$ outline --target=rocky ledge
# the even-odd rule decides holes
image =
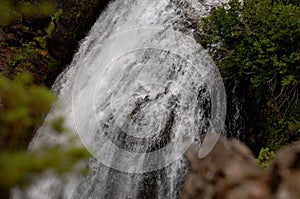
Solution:
[[[201,159],[197,158],[197,148],[191,148],[187,151],[186,155],[190,162],[191,170],[185,182],[181,196],[181,199],[194,199],[198,198],[205,199],[300,199],[300,142],[295,143],[277,152],[276,157],[272,165],[266,169],[259,166],[251,152],[245,145],[236,140],[228,140],[222,137],[213,149],[205,158]]]

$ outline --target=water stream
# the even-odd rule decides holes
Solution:
[[[78,134],[82,143],[93,155],[90,161],[85,163],[91,172],[87,176],[71,175],[65,180],[50,173],[39,179],[24,193],[27,198],[71,198],[75,199],[100,198],[119,199],[130,198],[178,198],[186,175],[188,171],[188,164],[183,155],[186,149],[193,143],[200,145],[203,141],[206,134],[215,131],[222,132],[226,109],[226,101],[223,87],[220,76],[213,62],[203,49],[194,39],[195,28],[201,17],[205,16],[212,7],[220,4],[222,0],[115,0],[110,3],[107,8],[100,16],[85,39],[81,43],[80,47],[69,67],[58,77],[52,89],[59,95],[61,105],[59,109],[52,110],[48,115],[47,120],[60,115],[66,117],[68,127]],[[65,143],[64,139],[53,135],[46,125],[40,129],[31,146],[32,151],[45,143],[58,142]]]

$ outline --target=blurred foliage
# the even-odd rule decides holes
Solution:
[[[26,187],[30,182],[33,178],[49,169],[53,170],[59,173],[64,173],[71,172],[78,161],[82,160],[89,157],[89,153],[81,147],[71,147],[68,149],[61,147],[56,147],[45,149],[38,152],[30,152],[18,150],[19,151],[8,151],[0,153],[0,190],[7,190],[15,186]],[[85,172],[83,169],[79,172]]]
[[[275,155],[274,151],[272,151],[268,148],[262,148],[260,151],[259,155],[257,159],[257,161],[262,167],[266,168],[270,166],[273,161],[275,157]]]
[[[0,0],[0,30],[4,35],[0,43],[1,51],[7,54],[0,61],[5,63],[1,69],[7,77],[0,75],[0,198],[8,198],[10,188],[16,186],[21,187],[28,184],[37,175],[49,170],[55,171],[61,174],[68,173],[74,169],[77,171],[80,160],[91,157],[89,153],[79,145],[77,137],[71,136],[69,131],[64,125],[64,117],[53,118],[49,123],[51,134],[55,136],[56,141],[46,140],[50,143],[41,144],[37,150],[27,150],[29,143],[42,123],[51,106],[56,102],[56,96],[47,88],[35,84],[46,84],[50,86],[56,76],[62,69],[57,67],[70,51],[75,50],[77,43],[86,32],[98,16],[99,7],[103,10],[104,6],[97,1],[70,1],[62,2],[61,8],[51,0]],[[56,143],[57,140],[64,140],[64,143]],[[63,27],[59,30],[58,26]],[[71,53],[68,58],[71,59]]]
[[[199,33],[195,37],[211,54],[226,81],[237,81],[242,82],[246,91],[245,101],[246,121],[248,128],[247,142],[257,150],[264,146],[270,148],[270,150],[277,150],[283,145],[293,141],[299,139],[300,135],[299,125],[300,111],[299,95],[300,85],[300,12],[299,1],[287,0],[246,0],[242,1],[236,0],[230,0],[227,4],[223,4],[221,7],[212,9],[210,15],[202,20],[199,26]]]
[[[0,149],[13,149],[20,146],[26,146],[26,143],[23,143],[28,135],[28,131],[32,131],[32,128],[40,125],[42,117],[41,116],[49,111],[51,105],[56,98],[48,89],[44,87],[31,85],[32,83],[32,78],[29,73],[25,73],[17,76],[14,80],[10,80],[0,75],[0,130],[1,134],[0,141]]]
[[[54,13],[55,9],[55,7],[53,3],[49,1],[40,1],[39,3],[35,3],[28,1],[6,0],[0,0],[0,26],[5,26],[15,22],[16,21],[22,21],[24,17],[29,18],[38,18],[46,16],[49,16]]]
[[[49,146],[44,146],[32,152],[27,152],[27,147],[36,130],[43,122],[43,117],[49,110],[56,99],[55,95],[46,87],[34,85],[32,81],[32,76],[28,73],[22,73],[12,80],[0,75],[0,164],[0,189],[3,198],[8,197],[10,188],[17,185],[20,186],[29,184],[32,177],[45,171],[51,169],[59,173],[71,171],[78,161],[89,157],[89,153],[83,148],[77,145],[75,138],[68,136],[68,146],[61,145],[53,143]],[[64,119],[59,117],[52,120],[51,127],[57,134],[64,134],[68,131],[64,124]]]

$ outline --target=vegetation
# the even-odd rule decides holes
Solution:
[[[56,172],[63,173],[78,169],[77,165],[78,161],[89,157],[89,153],[83,148],[76,143],[76,139],[70,134],[68,129],[64,125],[64,118],[55,118],[48,124],[54,133],[58,136],[63,136],[68,139],[68,147],[53,143],[49,146],[45,144],[37,150],[28,152],[27,148],[38,127],[44,122],[44,117],[56,101],[56,96],[47,88],[38,84],[45,84],[47,76],[52,69],[58,66],[59,62],[54,58],[50,54],[47,47],[47,40],[56,29],[56,25],[63,10],[61,9],[54,10],[54,4],[49,1],[42,1],[36,4],[31,3],[28,1],[0,0],[0,30],[7,30],[6,41],[1,41],[1,55],[0,59],[1,67],[1,71],[5,74],[0,74],[0,192],[1,198],[9,198],[10,188],[17,186],[22,187],[27,185],[33,177],[42,173],[48,170],[52,170]],[[40,30],[33,32],[30,27],[23,24],[28,19],[40,20],[51,16],[51,18],[46,27],[44,32]],[[16,32],[16,38],[10,31]],[[17,38],[23,34],[27,37]],[[4,54],[10,55],[5,58]]]
[[[0,188],[2,196],[8,196],[10,188],[17,185],[22,186],[26,185],[32,177],[46,170],[51,169],[60,172],[69,172],[79,160],[89,157],[89,153],[81,147],[75,145],[73,138],[69,136],[69,147],[61,146],[57,144],[53,144],[53,146],[45,146],[36,151],[32,152],[27,152],[27,146],[37,128],[43,123],[43,115],[47,113],[52,105],[55,101],[56,97],[48,88],[34,85],[32,76],[28,73],[21,73],[13,81],[1,75],[0,78],[0,163]],[[56,118],[51,125],[54,132],[66,134],[67,131],[61,118]]]
[[[62,1],[46,0],[33,1],[29,0],[24,0],[20,1],[14,0],[0,0],[0,72],[2,72],[8,77],[13,78],[21,71],[29,71],[33,76],[35,83],[45,85],[50,87],[59,73],[63,70],[66,64],[69,64],[77,48],[78,43],[86,34],[97,18],[100,12],[110,0],[83,0],[79,1],[75,0]]]
[[[276,150],[285,144],[297,140],[300,135],[300,102],[299,90],[300,88],[300,8],[299,1],[287,0],[246,0],[242,1],[236,0],[231,0],[226,4],[212,10],[209,16],[203,19],[199,28],[201,33],[195,37],[211,54],[226,81],[239,81],[246,91],[244,111],[246,116],[246,123],[248,124],[246,141],[257,153],[261,147],[266,147],[272,150]]]
[[[262,148],[260,151],[259,155],[257,159],[257,161],[262,167],[267,168],[270,166],[273,161],[275,157],[275,155],[274,151],[272,151],[268,148]]]
[[[260,152],[258,158],[259,163],[266,168],[275,156],[273,151],[285,144],[297,140],[300,135],[300,106],[299,102],[300,76],[300,6],[298,0],[244,0],[243,3],[237,0],[230,0],[230,2],[212,10],[210,16],[204,18],[199,27],[199,34],[195,37],[212,55],[225,79],[232,82],[239,81],[246,91],[244,109],[248,126],[246,142],[256,151]],[[4,71],[6,76],[0,75],[0,192],[4,197],[8,195],[10,187],[26,185],[32,177],[48,169],[52,169],[58,172],[67,172],[78,160],[88,157],[88,153],[80,147],[73,147],[67,148],[57,145],[50,147],[45,147],[37,152],[27,152],[27,146],[37,128],[41,125],[44,116],[55,101],[56,97],[46,87],[36,85],[44,84],[51,85],[53,78],[47,83],[51,71],[61,71],[66,57],[66,49],[75,49],[77,42],[84,33],[86,28],[85,22],[79,26],[75,25],[71,28],[67,26],[59,32],[57,27],[67,24],[87,20],[87,16],[94,19],[98,14],[90,14],[100,6],[94,1],[90,1],[92,6],[85,6],[86,10],[73,7],[66,15],[63,8],[57,9],[48,1],[43,1],[39,4],[33,4],[28,1],[0,0],[0,27],[7,33],[5,42],[1,42],[1,56],[6,50],[8,55],[4,62],[0,56],[1,64],[4,63],[0,71]],[[57,134],[68,132],[63,125],[63,119],[57,118],[52,124],[52,128]],[[31,31],[31,23],[35,25],[35,29]],[[22,71],[30,71],[31,75]],[[76,6],[86,3],[83,1]],[[18,35],[20,31],[22,36]]]
[[[75,139],[69,135],[69,130],[64,127],[63,118],[57,118],[49,124],[57,136],[62,136],[69,138],[68,147],[54,144],[50,146],[45,146],[37,151],[28,152],[27,148],[38,127],[42,124],[44,117],[56,99],[55,95],[47,88],[41,85],[51,86],[58,75],[70,61],[76,49],[77,44],[87,32],[109,0],[84,0],[80,1],[74,0],[63,1],[45,0],[38,1],[24,0],[20,1],[14,0],[0,0],[0,194],[1,198],[8,198],[10,187],[27,185],[33,176],[40,174],[49,169],[59,172],[68,172],[72,170],[78,161],[89,156],[86,150],[74,143]]]
[[[16,146],[21,147],[26,147],[26,138],[28,135],[27,131],[34,130],[30,128],[35,126],[39,126],[42,114],[48,113],[47,112],[54,101],[55,97],[49,90],[43,87],[37,86],[31,86],[32,80],[31,76],[28,74],[24,74],[17,76],[15,80],[10,80],[0,75],[0,99],[1,104],[0,111],[0,130],[1,134],[0,143],[0,150],[10,149],[14,149]]]

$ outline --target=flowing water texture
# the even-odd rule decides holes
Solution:
[[[107,8],[100,16],[88,35],[82,43],[70,66],[59,76],[53,87],[54,91],[58,93],[61,103],[60,109],[51,110],[46,120],[63,114],[67,119],[68,127],[77,132],[83,144],[94,156],[87,164],[90,170],[88,176],[71,175],[65,180],[50,173],[39,179],[24,194],[29,198],[107,198],[111,199],[136,198],[178,198],[186,175],[188,171],[188,165],[183,155],[186,149],[193,143],[200,145],[207,133],[222,132],[226,104],[225,94],[220,75],[212,61],[202,48],[195,40],[193,35],[200,18],[206,15],[213,6],[220,5],[220,1],[206,0],[117,0],[110,3]],[[31,146],[33,151],[45,143],[65,143],[64,139],[53,135],[46,125],[40,129]]]

